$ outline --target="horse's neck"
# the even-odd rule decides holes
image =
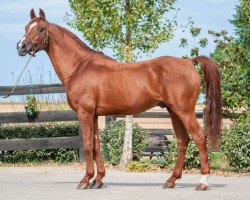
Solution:
[[[50,24],[49,29],[49,35],[50,39],[49,44],[47,51],[48,55],[57,74],[60,79],[64,85],[68,82],[76,70],[79,66],[80,65],[84,65],[84,62],[89,60],[92,53],[90,52],[88,46],[84,47],[84,44],[79,44],[79,41],[74,37],[69,32],[62,28],[53,24]]]

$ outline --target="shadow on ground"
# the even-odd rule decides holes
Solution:
[[[114,186],[131,187],[162,187],[164,183],[125,183],[109,182],[105,182],[104,184],[104,188],[108,188],[110,186]],[[192,183],[177,183],[175,188],[195,188],[196,186],[196,184]],[[226,184],[215,184],[211,183],[210,182],[209,187],[217,187],[215,188],[225,187],[228,185]],[[77,185],[80,182],[55,182],[58,184],[73,184],[73,183]]]

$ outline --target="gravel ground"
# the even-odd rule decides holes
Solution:
[[[92,200],[155,200],[167,199],[171,200],[178,199],[189,200],[187,199],[218,200],[250,200],[250,176],[244,176],[240,177],[236,176],[223,177],[225,176],[210,175],[209,182],[210,189],[206,191],[194,191],[195,187],[200,177],[198,174],[184,174],[182,179],[178,181],[175,189],[162,189],[162,186],[165,181],[171,174],[160,171],[162,172],[148,172],[144,173],[128,172],[108,168],[106,177],[104,181],[104,188],[100,190],[77,190],[75,189],[83,175],[83,169],[79,166],[37,166],[33,167],[0,167],[0,200],[11,200],[15,199],[22,200],[53,200],[57,199],[64,200],[73,200],[77,199]]]

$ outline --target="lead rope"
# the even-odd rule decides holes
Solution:
[[[3,98],[7,98],[12,95],[14,91],[16,88],[16,87],[18,84],[22,75],[27,67],[31,59],[32,55],[31,54],[27,62],[24,67],[24,68],[18,78],[15,84],[14,85],[13,89],[10,91],[8,95],[1,97]]]

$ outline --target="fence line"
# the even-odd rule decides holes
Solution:
[[[20,139],[8,139],[0,140],[0,151],[27,150],[47,149],[70,148],[79,148],[79,154],[80,160],[84,160],[83,148],[84,149],[82,136],[80,128],[79,131],[79,136],[65,137],[40,138]],[[19,112],[12,112],[0,113],[0,125],[3,124],[17,123],[46,122],[74,121],[78,120],[75,112],[71,110],[55,110],[53,111],[40,111],[36,118],[32,119],[28,118],[25,113]],[[14,91],[13,95],[26,95],[30,94],[32,88],[32,94],[42,94],[61,93],[65,93],[64,87],[60,84],[41,84],[39,85],[33,85],[32,87],[28,85],[17,86],[15,91]],[[134,115],[134,118],[168,118],[170,117],[169,113],[165,112],[145,112],[138,114]],[[172,133],[171,129],[148,129],[151,133],[151,135],[171,135]],[[0,86],[0,96],[7,95],[12,88],[12,86]],[[105,119],[105,123],[107,123],[111,120],[116,120],[116,118],[124,117],[126,116],[107,116]],[[160,147],[151,146],[146,149],[149,151],[155,151],[157,152],[162,151]],[[203,118],[203,112],[197,112],[196,115],[197,118]]]
[[[49,149],[69,148],[79,148],[79,136],[73,136],[71,137],[57,137],[43,138],[39,138],[19,139],[8,139],[0,140],[0,150],[3,151],[25,150],[30,150]]]
[[[19,123],[41,122],[47,122],[68,121],[76,121],[78,120],[77,116],[75,112],[71,110],[53,110],[51,111],[40,111],[37,116],[37,117],[31,120],[32,119],[27,118],[27,115],[23,112],[8,112],[0,113],[0,124]],[[143,113],[134,115],[134,118],[170,118],[169,113],[165,112],[145,112]],[[196,112],[196,117],[199,118],[203,118],[203,112]],[[111,119],[114,120],[117,118],[125,117],[124,115],[120,115],[118,116],[112,116]],[[110,120],[106,120],[106,124],[108,121]]]
[[[65,93],[65,90],[62,84],[39,84],[37,85],[31,85],[33,86],[27,85],[17,86],[15,90],[12,95],[29,95],[31,92],[31,88],[32,90],[32,94],[43,94],[60,93]],[[0,96],[4,96],[8,94],[12,90],[13,86],[0,86]]]
[[[37,117],[33,119],[29,119],[25,113],[23,112],[12,112],[0,113],[0,124],[20,123],[42,122],[50,122],[69,121],[76,121],[78,120],[77,116],[75,112],[71,110],[56,110],[52,111],[40,111],[37,116]]]

